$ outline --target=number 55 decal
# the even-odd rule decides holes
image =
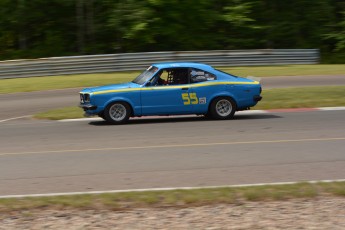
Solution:
[[[184,105],[197,104],[199,103],[196,93],[182,93],[182,97]]]

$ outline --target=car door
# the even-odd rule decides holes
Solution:
[[[189,96],[189,92],[190,88],[188,82],[182,83],[177,82],[176,74],[172,76],[175,72],[181,72],[180,70],[172,69],[162,70],[162,73],[157,73],[158,75],[161,74],[160,76],[155,76],[157,83],[159,77],[164,78],[159,81],[166,83],[159,85],[155,85],[149,84],[149,86],[146,86],[141,89],[141,95],[142,115],[161,115],[186,114],[191,113],[192,109],[190,105],[195,102]],[[185,78],[188,79],[188,76]]]

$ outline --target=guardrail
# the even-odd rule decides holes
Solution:
[[[209,64],[215,66],[242,66],[265,65],[296,64],[313,64],[318,63],[320,54],[318,49],[265,49],[261,50],[219,50],[205,51],[157,52],[135,53],[126,53],[99,55],[92,55],[31,59],[18,60],[0,61],[0,79],[40,76],[44,76],[91,73],[112,72],[137,70],[141,70],[156,62],[166,62],[177,61],[182,62],[186,61],[191,62],[199,62]]]

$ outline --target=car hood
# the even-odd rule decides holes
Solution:
[[[102,91],[114,90],[119,89],[133,88],[137,88],[141,86],[140,85],[130,82],[126,83],[114,84],[109,85],[93,87],[89,88],[86,88],[81,91],[83,93],[92,93]]]

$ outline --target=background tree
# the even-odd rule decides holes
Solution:
[[[319,48],[330,57],[342,52],[345,42],[344,23],[345,2],[341,0],[300,0],[296,1],[276,0],[149,0],[48,0],[0,0],[0,59],[30,58],[54,56],[150,51],[206,50],[217,49],[250,49],[273,48]]]

